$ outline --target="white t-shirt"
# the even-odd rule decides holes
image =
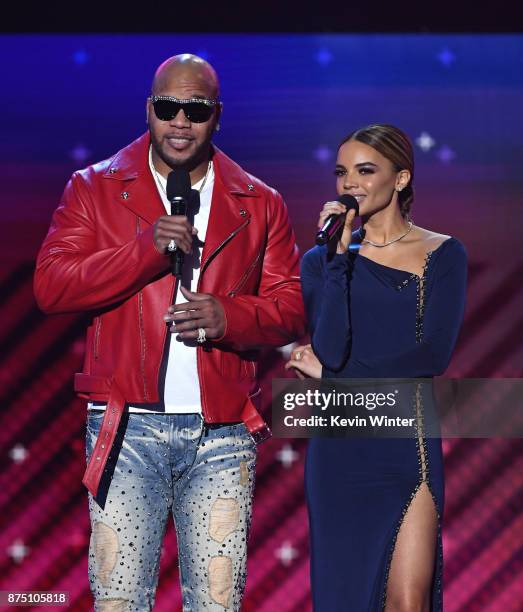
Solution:
[[[164,395],[165,413],[201,413],[200,388],[197,369],[196,342],[184,342],[176,340],[176,334],[171,334],[165,381]],[[196,292],[200,271],[200,263],[209,219],[214,181],[214,169],[211,161],[207,177],[192,185],[192,189],[200,190],[204,182],[203,188],[200,192],[200,205],[197,211],[189,211],[189,219],[194,214],[193,226],[198,230],[198,234],[193,240],[193,250],[191,254],[185,255],[182,276],[182,285]],[[149,155],[149,166],[167,213],[170,214],[170,205],[166,193],[166,179],[154,170],[150,148]],[[129,412],[136,413],[159,412],[134,406],[129,406]],[[175,303],[182,303],[186,300],[178,289]],[[106,409],[106,404],[101,405],[89,403],[87,408]]]

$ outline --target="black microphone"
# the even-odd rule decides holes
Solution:
[[[171,215],[187,215],[187,209],[189,200],[191,193],[191,184],[189,172],[183,168],[177,168],[169,173],[167,180],[167,187],[166,189],[167,197],[171,205]],[[179,277],[181,276],[184,258],[184,252],[179,248],[177,248],[171,256],[172,266],[173,264],[172,272],[174,276]]]
[[[335,235],[339,229],[344,224],[346,212],[339,214],[332,214],[328,216],[322,227],[316,234],[316,244],[320,246],[327,244]],[[359,216],[359,206],[355,197],[347,194],[340,195],[335,200],[346,206],[347,212],[351,209],[356,210],[356,216]]]

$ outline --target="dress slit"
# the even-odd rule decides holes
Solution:
[[[424,427],[423,403],[421,391],[423,383],[416,383],[413,395],[413,414],[415,421],[415,437],[418,460],[419,480],[403,507],[400,517],[397,523],[389,546],[384,578],[381,582],[382,586],[380,610],[385,610],[389,577],[394,552],[401,527],[414,500],[422,485],[426,484],[433,501],[437,519],[436,552],[430,599],[431,603],[430,612],[439,612],[442,608],[441,596],[442,558],[441,512],[430,482],[428,457]]]

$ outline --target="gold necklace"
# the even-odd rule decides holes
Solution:
[[[375,247],[383,248],[400,240],[406,236],[411,230],[413,226],[413,222],[409,220],[408,224],[408,228],[405,233],[400,236],[399,237],[384,243],[380,244],[364,238],[361,240],[361,244],[365,243]],[[362,227],[359,227],[359,233],[362,237]]]
[[[151,166],[154,172],[155,178],[157,183],[163,192],[167,195],[166,190],[163,186],[163,184],[160,179],[160,175],[159,175],[153,162],[151,156]],[[204,175],[203,181],[199,189],[195,190],[201,193],[206,182],[212,165],[212,160],[209,160],[205,176]]]
[[[199,189],[196,190],[200,193],[201,193],[204,187],[206,182],[212,165],[212,161],[210,160],[209,160],[205,176],[204,177],[203,181]]]

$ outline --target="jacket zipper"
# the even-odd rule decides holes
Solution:
[[[162,349],[158,366],[156,368],[156,375],[155,379],[157,389],[159,386],[159,378],[162,366],[164,352],[167,339],[167,334],[170,333],[168,325],[166,323],[162,345]],[[174,302],[174,290],[176,285],[176,281],[173,276],[173,281],[170,293],[169,305],[172,305]],[[164,399],[158,395],[158,401],[160,402]],[[164,393],[165,391],[165,383],[164,385]],[[165,373],[167,376],[167,369]],[[168,360],[169,355],[166,359]]]
[[[143,319],[143,294],[141,289],[138,294],[139,325],[140,337],[140,348],[141,352],[140,365],[143,383],[144,402],[148,401],[148,395],[146,379],[145,364],[145,350],[146,348],[145,331]],[[136,235],[139,236],[141,229],[140,218],[137,216],[136,231]]]
[[[250,223],[250,218],[249,218],[229,235],[210,255],[201,269],[197,285],[197,292],[200,292],[201,281],[203,273],[207,267],[209,263],[227,243],[245,227]],[[198,378],[200,382],[200,387],[202,403],[202,411],[204,423],[213,422],[212,420],[209,420],[206,405],[205,389],[203,383],[203,378],[201,374],[202,365],[201,360],[201,355],[204,348],[199,346],[197,349],[197,368]]]
[[[101,316],[98,316],[96,322],[95,330],[94,349],[94,359],[98,361],[99,353],[99,340],[102,321],[101,320]]]
[[[145,331],[143,321],[143,295],[141,289],[138,294],[139,312],[139,325],[140,329],[141,349],[141,370],[143,382],[143,387],[144,399],[145,403],[148,399],[148,394],[146,381],[145,362]]]
[[[206,406],[206,402],[205,391],[203,382],[203,378],[201,375],[202,364],[201,363],[201,355],[203,347],[197,345],[197,372],[199,383],[200,388],[201,402],[203,421],[203,426],[205,430],[205,424],[209,422]],[[199,276],[197,286],[197,292],[200,292],[201,276],[202,269]]]
[[[240,230],[247,226],[250,222],[250,218],[249,218],[243,223],[226,238],[209,256],[205,262],[200,272],[200,278],[203,273],[209,264],[210,262],[233,237],[238,234]],[[199,287],[199,281],[198,284]]]

